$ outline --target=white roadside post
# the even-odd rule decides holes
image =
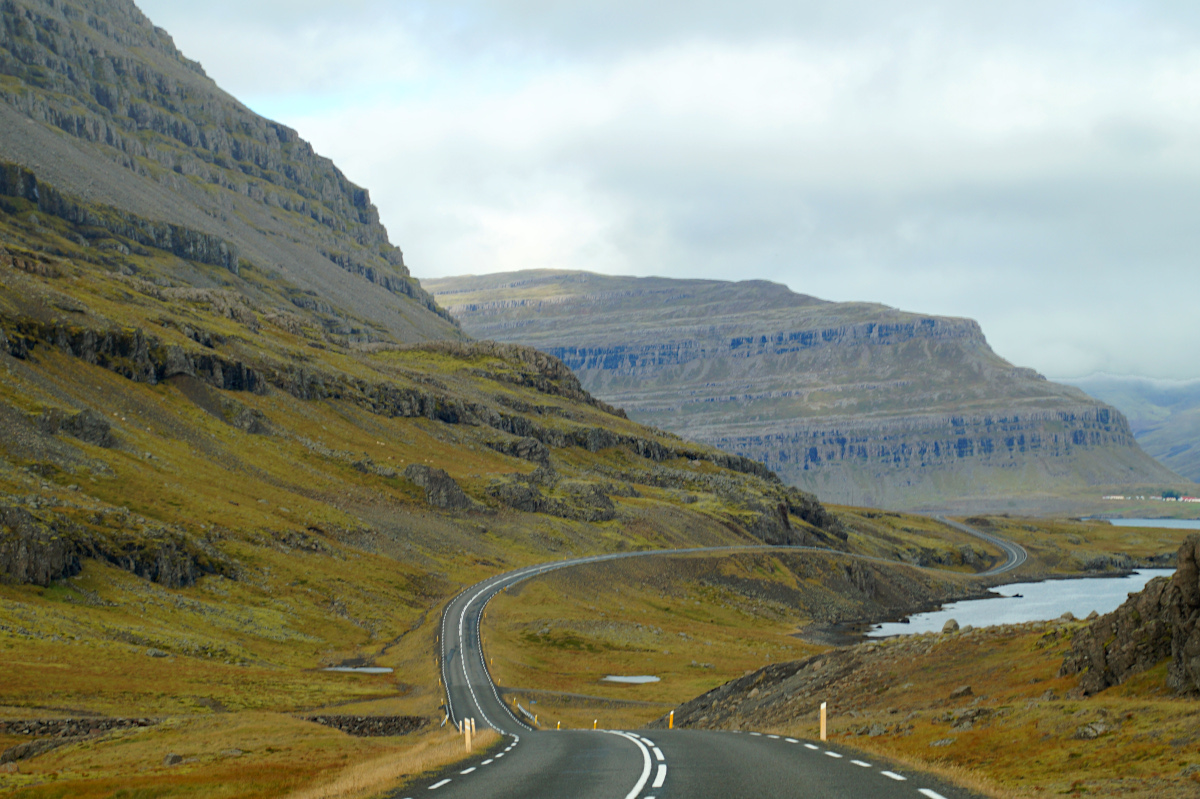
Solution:
[[[825,741],[827,740],[827,702],[822,702],[820,706],[820,740]]]

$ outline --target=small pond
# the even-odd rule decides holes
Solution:
[[[661,680],[658,676],[643,675],[637,676],[608,675],[602,678],[602,681],[629,684],[640,684],[653,683]]]
[[[331,672],[355,673],[364,674],[385,674],[394,672],[393,668],[387,667],[361,667],[340,666],[336,667],[328,667],[321,670]]]

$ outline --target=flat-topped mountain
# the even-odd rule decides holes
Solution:
[[[428,287],[472,336],[535,346],[564,360],[590,392],[626,410],[632,418],[760,461],[789,481],[830,501],[902,508],[936,507],[963,502],[1002,506],[1099,485],[1182,481],[1139,449],[1123,415],[1075,388],[1050,382],[1032,370],[1014,366],[992,351],[976,321],[904,312],[878,304],[827,302],[766,281],[734,282],[617,277],[566,271],[530,271],[425,281]]]
[[[42,214],[68,219],[82,228],[51,249],[65,258],[84,252],[132,275],[139,272],[129,246],[163,248],[179,258],[156,269],[155,280],[175,286],[235,289],[262,306],[275,306],[314,322],[331,334],[357,341],[391,340],[401,342],[463,336],[410,275],[400,250],[390,242],[367,190],[355,185],[291,129],[259,116],[222,90],[129,0],[11,0],[0,5],[0,160],[25,170],[8,169],[0,193],[32,201]],[[195,259],[226,269],[218,276],[201,274],[187,263]]]

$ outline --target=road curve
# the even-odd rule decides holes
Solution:
[[[877,561],[882,559],[814,547],[750,545],[613,553],[540,564],[497,575],[465,589],[448,604],[442,616],[439,637],[441,672],[449,724],[471,717],[479,730],[489,726],[508,738],[504,747],[434,776],[428,783],[395,795],[406,799],[419,795],[455,797],[612,797],[616,799],[663,799],[667,797],[823,797],[839,799],[869,795],[876,799],[972,799],[978,795],[944,784],[927,775],[889,768],[819,742],[750,733],[685,730],[656,730],[651,738],[629,731],[537,731],[501,700],[481,647],[480,629],[487,602],[505,588],[556,569],[629,557],[747,551],[805,551]]]
[[[933,516],[934,519],[953,528],[998,546],[1006,555],[1006,562],[978,575],[980,577],[988,577],[1002,574],[1015,569],[1022,565],[1027,559],[1028,555],[1025,549],[1018,544],[1003,538],[980,531],[965,524],[953,521],[941,516]]]

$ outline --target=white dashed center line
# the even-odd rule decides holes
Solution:
[[[833,758],[839,759],[843,757],[841,754],[831,751],[825,751],[824,754]]]
[[[908,779],[901,775],[895,773],[891,771],[882,771],[881,774],[894,780],[899,781],[905,781]]]
[[[768,738],[777,740],[781,737],[780,736],[771,734],[772,735],[767,735]]]
[[[430,786],[429,785],[429,790],[434,790],[439,788],[451,782],[451,779],[447,778],[440,781]]]
[[[819,747],[815,745],[806,743],[804,744],[805,748],[815,751],[819,750]]]
[[[667,766],[664,764],[660,764],[652,786],[654,788],[659,788],[663,786],[667,772]]]
[[[919,789],[919,793],[925,796],[929,799],[944,799],[946,798],[934,791],[929,789]]]
[[[751,732],[750,735],[758,737],[761,737],[762,735],[761,733],[757,732]]]
[[[502,758],[505,754],[506,753],[500,752],[502,753],[497,753],[495,756],[496,759]]]
[[[459,772],[461,776],[462,775],[466,775],[471,773],[475,771],[477,767],[471,767],[469,768]]]
[[[665,759],[664,755],[658,747],[654,747],[652,751],[654,752],[655,757],[657,761],[664,761]]]
[[[787,742],[794,744],[799,743],[797,739],[791,738],[785,738],[784,740]]]
[[[494,762],[494,760],[493,759],[489,759],[484,761],[481,763],[481,766],[485,766],[490,764]]]
[[[869,768],[871,767],[871,764],[865,762],[860,760],[851,760],[850,762],[855,765],[860,767]]]

